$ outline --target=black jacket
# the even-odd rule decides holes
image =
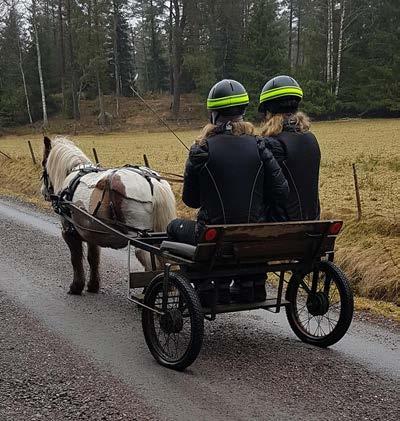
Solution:
[[[310,132],[301,133],[297,131],[295,126],[285,123],[283,132],[277,136],[264,138],[265,144],[269,148],[280,165],[290,187],[290,194],[286,204],[277,206],[273,212],[275,220],[288,220],[292,221],[301,220],[315,220],[320,218],[319,183],[319,172],[321,155],[318,143],[314,135]]]
[[[209,137],[202,145],[193,145],[190,150],[189,157],[186,164],[182,199],[186,205],[193,208],[200,208],[198,215],[198,224],[249,223],[256,223],[270,220],[270,209],[279,206],[283,206],[289,194],[288,184],[278,164],[262,139],[247,135],[235,136],[227,132]]]

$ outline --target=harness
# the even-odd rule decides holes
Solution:
[[[77,173],[68,184],[68,186],[57,195],[54,194],[54,189],[50,181],[46,167],[43,171],[41,178],[50,197],[53,210],[68,222],[68,231],[75,231],[74,224],[71,213],[70,206],[73,207],[72,199],[77,188],[83,176],[92,173],[96,173],[106,171],[106,169],[98,167],[91,165],[82,165],[71,170],[71,173],[77,171]],[[148,230],[143,230],[123,223],[118,220],[115,209],[114,201],[114,195],[119,193],[114,191],[112,185],[114,176],[119,169],[125,169],[136,173],[145,178],[149,185],[152,196],[154,195],[154,187],[151,179],[161,181],[161,177],[155,172],[146,167],[142,167],[128,164],[120,168],[114,170],[108,175],[106,187],[103,190],[102,196],[91,216],[95,217],[103,202],[106,192],[110,197],[110,208],[112,216],[111,220],[103,218],[104,222],[117,226],[127,231],[137,232],[137,234],[146,235]],[[124,196],[125,199],[132,200],[142,203],[152,203],[150,202],[143,202],[137,199],[131,198]]]

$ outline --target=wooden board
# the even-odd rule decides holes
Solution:
[[[302,221],[298,222],[269,223],[261,224],[249,224],[227,225],[223,225],[207,226],[206,229],[213,228],[217,229],[218,233],[223,235],[224,241],[256,241],[256,240],[280,237],[290,237],[299,234],[319,234],[326,233],[329,226],[333,221]],[[201,238],[200,243],[203,242]]]
[[[154,277],[164,272],[162,271],[143,271],[141,272],[134,272],[130,273],[130,288],[141,288],[146,286],[151,282]]]
[[[215,228],[218,232],[216,243],[207,243],[202,239],[196,249],[195,262],[205,262],[213,260],[217,264],[230,259],[241,263],[247,260],[258,261],[270,261],[291,259],[302,260],[309,260],[334,250],[336,236],[327,234],[329,227],[334,221],[302,221],[294,222],[259,224],[223,225],[209,226],[205,229]]]

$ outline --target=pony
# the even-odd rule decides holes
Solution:
[[[164,233],[169,222],[176,217],[176,208],[175,197],[168,182],[160,178],[158,174],[145,167],[125,167],[114,169],[99,169],[68,137],[58,136],[51,140],[44,136],[44,148],[42,164],[43,170],[41,192],[45,200],[51,201],[52,194],[59,195],[69,191],[69,200],[78,207],[126,233],[136,230],[147,230]],[[85,287],[85,275],[83,265],[83,243],[87,242],[87,257],[90,268],[90,278],[86,288],[88,292],[97,293],[100,287],[99,264],[101,246],[117,249],[125,247],[128,241],[110,233],[100,232],[97,225],[87,217],[83,218],[80,213],[72,212],[69,221],[61,213],[62,235],[70,250],[73,269],[73,279],[68,293],[80,295]],[[135,255],[146,270],[151,270],[152,265],[149,253],[135,248]]]

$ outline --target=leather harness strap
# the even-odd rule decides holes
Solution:
[[[73,196],[80,182],[82,177],[93,172],[100,172],[105,171],[105,169],[88,165],[87,167],[77,168],[77,173],[70,182],[68,186],[58,195],[52,195],[52,205],[55,212],[59,214],[67,220],[71,226],[68,228],[73,229],[74,222],[71,217],[71,213],[68,206],[63,206],[63,201],[68,202],[72,202]],[[108,193],[110,198],[110,208],[112,219],[108,219],[102,218],[105,222],[119,227],[125,230],[135,232],[144,236],[147,230],[142,230],[132,226],[125,224],[118,220],[116,213],[114,202],[115,202],[115,194],[120,194],[114,190],[112,185],[114,176],[119,169],[115,169],[107,175],[105,188],[103,190],[101,198],[97,204],[92,214],[95,217],[104,200],[106,193]],[[161,181],[161,177],[155,172],[147,168],[137,166],[127,165],[122,168],[136,173],[142,176],[148,181],[152,196],[154,195],[154,187],[151,179],[156,179],[157,181]],[[132,200],[142,203],[150,203],[138,200],[124,196],[125,199]]]

